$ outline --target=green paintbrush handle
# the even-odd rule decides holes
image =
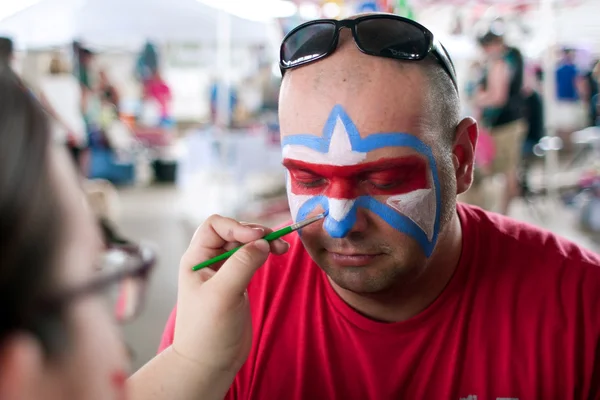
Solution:
[[[197,271],[201,269],[212,265],[218,262],[223,261],[230,257],[236,252],[243,246],[238,247],[233,249],[213,258],[203,262],[197,265],[192,268],[193,271]],[[263,239],[269,242],[280,238],[294,231],[293,230],[292,226],[288,226],[277,231],[270,233],[263,237]]]

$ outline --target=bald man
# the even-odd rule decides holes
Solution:
[[[214,215],[200,227],[181,264],[180,286],[200,278],[207,295],[203,309],[191,318],[198,303],[183,295],[177,300],[180,313],[186,310],[186,321],[171,315],[160,347],[176,353],[200,370],[197,381],[213,382],[211,397],[200,392],[197,398],[260,399],[597,399],[600,395],[600,257],[547,232],[455,201],[458,194],[465,192],[472,182],[474,150],[478,134],[476,122],[470,118],[461,119],[453,69],[440,46],[420,44],[418,34],[401,19],[378,15],[333,23],[323,21],[300,27],[283,41],[281,66],[284,72],[279,111],[290,208],[296,222],[327,211],[327,218],[287,237],[289,251],[272,242],[270,255],[264,265],[257,244],[247,246],[248,253],[217,271],[202,270],[198,276],[188,272],[192,266],[233,246],[260,238],[270,230]],[[332,38],[304,46],[316,30]],[[183,325],[206,326],[205,335],[191,335]],[[401,40],[410,33],[414,43]]]

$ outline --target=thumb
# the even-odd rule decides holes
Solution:
[[[224,294],[232,295],[230,294],[242,295],[245,291],[252,277],[258,268],[264,264],[268,257],[270,249],[269,243],[265,239],[261,239],[244,246],[230,257],[210,280],[211,284]]]

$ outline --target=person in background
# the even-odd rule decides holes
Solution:
[[[97,96],[94,90],[91,68],[94,62],[95,54],[89,49],[82,47],[78,47],[77,56],[77,68],[76,75],[80,85],[81,99],[80,103],[81,107],[81,112],[85,119],[89,129],[95,123],[97,119],[95,115],[97,113],[95,101]]]
[[[556,85],[556,94],[557,102],[555,111],[556,125],[558,135],[562,138],[565,150],[570,151],[572,147],[570,136],[575,131],[584,127],[587,120],[587,107],[584,102],[589,96],[589,89],[583,73],[579,69],[575,63],[575,50],[568,48],[564,48],[555,73]]]
[[[119,110],[120,98],[119,93],[115,86],[111,82],[105,69],[101,69],[98,73],[98,80],[97,89],[102,102],[113,107],[118,115],[118,108]]]
[[[95,89],[97,97],[99,98],[101,111],[100,122],[100,128],[105,138],[107,130],[110,130],[114,122],[119,119],[119,109],[120,99],[119,94],[115,86],[113,85],[108,77],[107,73],[104,69],[100,69],[98,76],[98,83]]]
[[[529,156],[533,154],[533,148],[543,136],[545,131],[544,124],[543,100],[541,96],[541,87],[542,83],[537,73],[535,66],[531,65],[525,67],[523,91],[524,103],[524,114],[527,124],[527,133],[523,145],[523,154]]]
[[[101,263],[104,247],[102,237],[81,189],[80,182],[63,147],[52,145],[47,115],[35,97],[9,71],[1,71],[0,79],[0,399],[15,400],[150,400],[184,400],[200,398],[211,399],[223,389],[218,377],[211,376],[214,365],[193,362],[202,355],[205,349],[186,346],[185,339],[179,339],[172,349],[156,357],[129,379],[129,360],[116,322],[129,320],[141,310],[146,285],[155,258],[149,249],[128,244],[110,249],[119,253],[121,262]],[[288,248],[281,243],[269,245],[261,240],[241,250],[221,267],[221,276],[204,286],[202,275],[182,270],[182,284],[178,293],[197,306],[187,314],[182,308],[180,331],[214,348],[231,327],[219,326],[221,319],[217,314],[207,319],[207,312],[216,302],[234,304],[243,294],[243,282],[267,257],[269,250],[281,255]],[[259,239],[263,233],[250,224],[238,239],[245,242]],[[121,241],[105,232],[107,242]],[[158,376],[149,372],[161,370]]]
[[[170,126],[171,122],[171,111],[170,109],[172,98],[171,90],[167,83],[163,78],[158,68],[145,83],[144,86],[144,100],[149,101],[147,100],[155,101],[158,106],[160,117],[159,126]]]
[[[491,30],[480,38],[479,42],[486,55],[487,62],[482,81],[473,98],[473,103],[482,110],[480,122],[488,129],[494,141],[495,157],[492,166],[492,173],[505,176],[506,187],[503,191],[499,212],[506,215],[512,201],[519,193],[518,169],[521,159],[523,142],[526,131],[526,122],[523,115],[523,97],[522,93],[524,64],[522,55],[518,49],[506,45],[502,33]]]
[[[63,144],[67,147],[74,161],[84,176],[87,175],[87,159],[86,155],[87,143],[87,133],[81,105],[82,97],[81,92],[82,88],[75,77],[68,70],[59,54],[54,54],[50,62],[49,73],[41,78],[39,95],[41,103],[52,118],[52,134],[56,142]]]
[[[13,42],[11,38],[5,37],[0,37],[0,71],[5,70],[13,71],[11,65],[14,56],[13,51]]]
[[[599,89],[599,93],[593,98],[593,102],[592,106],[593,106],[595,110],[596,119],[593,124],[600,127],[600,59],[595,65],[592,71],[592,76],[595,81],[597,86]]]
[[[474,176],[472,185],[467,192],[459,196],[460,201],[486,209],[490,208],[492,202],[488,193],[488,178],[491,173],[491,166],[494,156],[493,141],[484,127],[480,127],[480,131],[478,143],[476,150],[476,160],[474,166]],[[463,109],[463,115],[469,115],[479,121],[481,111],[475,102],[475,97],[484,75],[484,66],[478,59],[470,64],[464,89],[466,100],[462,103]]]
[[[219,101],[220,91],[224,84],[217,78],[213,83],[210,88],[210,102],[211,122],[215,124],[219,123],[218,118]],[[230,85],[228,89],[228,93],[225,93],[228,98],[228,115],[229,127],[234,123],[234,117],[236,108],[238,104],[238,94],[233,85]]]
[[[525,76],[523,89],[524,101],[524,114],[527,124],[527,132],[523,144],[520,186],[522,195],[526,195],[531,192],[529,184],[529,173],[531,164],[534,158],[534,147],[544,135],[545,129],[543,102],[542,96],[540,95],[541,85],[535,66],[527,66],[525,69]]]
[[[600,85],[595,73],[595,69],[599,68],[600,60],[595,60],[592,64],[590,70],[586,73],[585,77],[589,88],[588,111],[589,118],[588,123],[589,126],[595,126],[597,122],[598,116],[597,101],[598,103],[598,96],[600,92]]]

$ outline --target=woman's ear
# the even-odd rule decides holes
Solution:
[[[477,145],[478,135],[478,129],[476,121],[472,118],[466,118],[461,121],[457,127],[453,147],[453,162],[456,176],[457,188],[457,195],[466,192],[472,184],[475,158],[475,149]]]
[[[45,399],[51,398],[50,394],[42,395],[43,391],[44,363],[44,355],[40,343],[30,335],[22,333],[17,333],[3,341],[0,347],[0,399],[22,400]]]

